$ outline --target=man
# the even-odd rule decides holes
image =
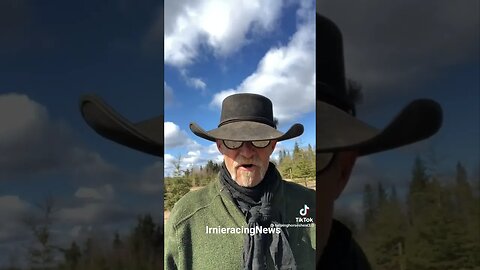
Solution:
[[[439,130],[442,120],[442,112],[440,106],[434,101],[425,99],[413,101],[402,110],[387,127],[380,131],[355,118],[355,104],[351,99],[346,87],[343,56],[343,49],[341,32],[333,22],[317,13],[316,23],[317,55],[316,67],[317,77],[316,139],[317,155],[317,188],[317,269],[370,269],[369,263],[359,246],[353,239],[347,227],[332,218],[333,214],[334,202],[340,195],[348,182],[349,178],[357,157],[391,149],[412,143],[429,137]]]
[[[287,132],[283,133],[276,129],[271,102],[268,98],[255,94],[234,94],[223,100],[220,124],[216,129],[206,131],[193,122],[189,128],[198,136],[216,143],[218,149],[224,158],[218,179],[200,190],[188,193],[175,204],[165,228],[165,269],[313,269],[315,264],[315,229],[311,223],[303,227],[289,228],[281,227],[281,224],[296,224],[295,218],[300,216],[299,211],[305,208],[304,213],[313,219],[315,204],[315,195],[314,191],[294,183],[284,181],[274,165],[269,160],[277,142],[293,138],[303,133],[303,126],[295,123]],[[212,229],[221,230],[225,228],[224,233],[218,232],[212,233]],[[252,233],[256,229],[270,230]]]

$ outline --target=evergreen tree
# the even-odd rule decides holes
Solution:
[[[426,171],[427,170],[424,162],[418,155],[415,159],[414,164],[412,170],[412,180],[410,181],[408,197],[407,200],[409,212],[409,222],[413,225],[417,217],[421,218],[424,213],[429,211],[428,210],[429,199],[426,193],[427,185],[429,180]]]
[[[372,188],[370,184],[366,184],[365,186],[364,184],[363,199],[363,210],[364,226],[368,231],[374,219],[375,211],[376,207],[374,194]]]
[[[79,262],[81,255],[80,247],[77,245],[75,241],[74,240],[71,244],[70,248],[65,251],[64,254],[65,262],[67,269],[72,270],[78,269],[77,268],[77,266]]]
[[[392,185],[391,188],[390,196],[389,198],[391,203],[396,203],[400,204],[399,203],[398,197],[395,185]]]
[[[377,196],[378,200],[377,201],[377,207],[379,208],[386,203],[387,199],[387,195],[386,191],[383,186],[381,182],[378,182],[377,187]]]
[[[293,159],[296,159],[297,157],[300,153],[300,148],[298,143],[297,140],[294,144],[293,155]]]
[[[112,245],[114,250],[119,250],[122,246],[123,243],[122,242],[120,239],[119,233],[115,231],[114,238]]]

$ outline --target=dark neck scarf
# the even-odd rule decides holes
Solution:
[[[279,186],[281,177],[274,164],[270,163],[264,178],[261,183],[254,187],[250,188],[239,186],[231,177],[223,162],[220,172],[220,181],[227,190],[233,200],[244,214],[250,230],[260,226],[263,228],[273,228],[277,226],[279,217],[278,214],[271,205],[273,197]],[[269,252],[276,269],[296,269],[296,265],[294,257],[288,241],[285,229],[282,226],[280,235],[276,233],[266,234],[256,234],[252,236],[248,234],[245,235],[244,249],[243,253],[244,269],[266,269],[267,250]]]

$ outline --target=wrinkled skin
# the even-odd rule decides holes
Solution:
[[[216,142],[218,150],[221,152],[224,157],[225,165],[233,180],[237,182],[238,185],[245,187],[253,187],[259,184],[263,179],[268,168],[270,157],[274,150],[276,145],[276,141],[271,141],[267,147],[263,148],[256,148],[250,142],[245,142],[240,148],[233,150],[226,147],[221,140],[217,140]],[[247,164],[252,165],[248,167],[242,166]]]

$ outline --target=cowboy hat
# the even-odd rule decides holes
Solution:
[[[442,109],[438,103],[429,99],[418,99],[411,102],[403,108],[385,128],[381,129],[374,128],[355,117],[355,106],[348,96],[346,84],[344,65],[342,37],[340,30],[332,21],[317,13],[316,18],[317,57],[316,64],[317,79],[316,93],[317,97],[316,130],[316,140],[317,153],[329,153],[347,150],[356,150],[360,156],[388,150],[416,142],[430,137],[440,129],[442,121]]]
[[[297,123],[293,125],[284,133],[276,129],[276,124],[273,115],[272,102],[267,98],[261,95],[249,93],[242,93],[228,96],[223,100],[222,105],[221,118],[217,129],[206,131],[194,122],[190,123],[190,129],[196,135],[207,140],[214,141],[217,139],[223,140],[242,141],[276,140],[279,141],[290,139],[301,135],[304,130],[303,125]]]
[[[113,109],[99,97],[95,95],[85,95],[80,98],[80,109],[82,116],[89,126],[93,128],[100,135],[108,139],[136,150],[144,152],[153,155],[163,157],[164,148],[163,115],[158,116],[138,123],[133,123],[123,117]]]

